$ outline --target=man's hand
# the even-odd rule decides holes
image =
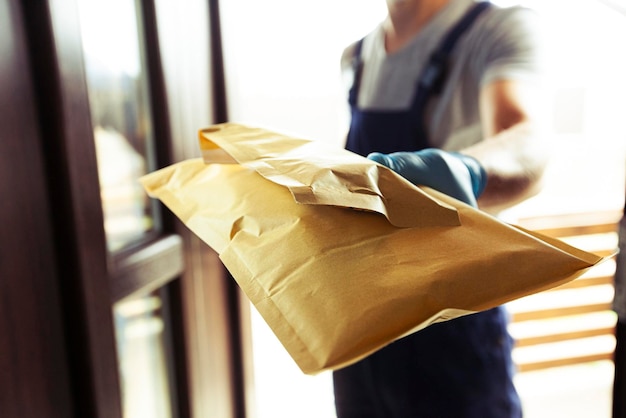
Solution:
[[[373,153],[369,154],[368,158],[386,166],[416,185],[427,186],[471,205],[477,207],[476,200],[485,188],[487,176],[481,164],[475,159],[465,155],[430,148],[414,152],[398,152],[389,154]]]

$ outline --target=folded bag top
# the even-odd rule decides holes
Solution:
[[[386,216],[391,224],[398,227],[441,226],[459,226],[459,219],[455,208],[433,198],[391,170],[368,159],[338,147],[333,147],[323,142],[299,139],[257,128],[252,128],[227,122],[199,131],[200,148],[203,152],[203,158],[206,163],[224,163],[235,162],[254,170],[267,179],[288,188],[297,203],[308,204],[331,205],[378,212]]]

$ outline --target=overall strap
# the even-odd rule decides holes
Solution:
[[[361,39],[356,43],[354,53],[352,59],[353,81],[352,85],[349,91],[349,95],[348,99],[350,106],[356,106],[362,70],[363,65],[362,62],[361,54],[363,39]]]
[[[417,123],[418,141],[421,144],[428,143],[428,139],[426,127],[424,123],[424,116],[427,103],[431,97],[440,93],[443,87],[447,73],[448,60],[457,42],[463,33],[470,28],[480,14],[491,6],[490,1],[481,1],[474,5],[451,29],[435,51],[431,55],[429,61],[424,68],[419,79],[413,106],[418,116],[416,122]]]

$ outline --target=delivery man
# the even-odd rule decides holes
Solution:
[[[342,56],[342,69],[351,79],[349,98],[351,121],[346,148],[387,166],[416,184],[429,186],[494,214],[537,193],[547,160],[546,136],[540,135],[542,107],[540,35],[536,13],[520,7],[500,8],[489,3],[469,0],[387,0],[388,17],[363,39],[348,47]],[[513,384],[514,366],[511,359],[512,341],[507,331],[507,315],[503,307],[436,324],[392,344],[357,363],[333,373],[336,410],[339,418],[395,417],[454,418],[512,418],[522,416],[520,401]]]

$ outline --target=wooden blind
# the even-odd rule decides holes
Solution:
[[[577,247],[600,255],[613,257],[573,281],[559,287],[514,301],[507,305],[511,314],[510,332],[516,341],[513,356],[520,372],[529,371],[601,360],[612,360],[615,346],[614,336],[616,316],[611,307],[613,296],[613,278],[615,271],[615,252],[617,248],[617,228],[621,215],[620,211],[599,212],[523,219],[516,224],[543,234],[560,239]]]

